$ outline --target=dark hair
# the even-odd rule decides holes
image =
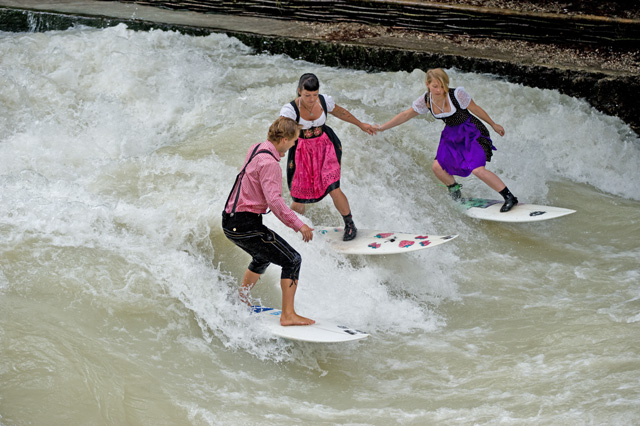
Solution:
[[[298,96],[302,90],[313,91],[318,91],[320,84],[318,79],[315,74],[309,73],[304,73],[300,78],[298,86]]]

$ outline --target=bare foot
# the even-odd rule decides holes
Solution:
[[[308,325],[314,324],[316,322],[314,320],[300,316],[295,313],[291,315],[286,315],[282,312],[280,320],[280,324],[283,326]]]

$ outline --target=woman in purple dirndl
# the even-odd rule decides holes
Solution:
[[[376,129],[383,131],[401,124],[418,115],[430,112],[436,118],[445,122],[433,167],[436,177],[446,185],[453,199],[457,200],[461,198],[461,185],[456,182],[453,176],[467,177],[472,173],[493,189],[501,194],[505,201],[500,211],[507,212],[519,202],[498,176],[485,168],[486,162],[490,161],[493,154],[494,147],[487,128],[480,120],[481,119],[490,125],[494,131],[503,137],[505,133],[503,127],[495,123],[483,109],[474,102],[469,94],[461,87],[449,89],[449,77],[443,69],[431,69],[426,72],[427,91],[412,103],[412,107],[400,113]]]
[[[319,94],[319,81],[315,75],[308,73],[300,78],[298,86],[298,97],[281,108],[280,115],[294,120],[303,126],[297,142],[289,151],[287,163],[287,179],[293,201],[291,208],[300,214],[304,214],[306,204],[315,203],[330,195],[336,208],[343,217],[345,225],[343,238],[346,242],[356,237],[357,229],[352,218],[349,202],[340,188],[342,146],[340,140],[330,127],[326,125],[327,115],[330,114],[347,122],[356,125],[366,133],[375,134],[376,132],[372,125],[361,122],[348,111],[336,104],[331,96]]]

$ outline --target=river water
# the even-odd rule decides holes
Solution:
[[[296,303],[300,314],[343,322],[372,334],[362,342],[328,345],[297,343],[271,338],[237,301],[236,292],[249,257],[225,239],[219,222],[223,203],[250,144],[263,141],[281,106],[293,98],[298,78],[303,72],[315,72],[321,80],[321,90],[364,121],[382,123],[406,107],[425,90],[423,71],[374,73],[326,67],[281,56],[256,55],[235,39],[220,35],[192,37],[164,31],[132,32],[122,25],[102,30],[77,28],[62,32],[0,34],[0,425],[244,425],[248,424],[455,425],[632,425],[640,423],[640,141],[621,120],[596,112],[586,102],[553,92],[511,84],[497,77],[449,70],[453,86],[464,86],[508,134],[493,138],[498,150],[488,168],[499,174],[521,201],[567,207],[578,213],[551,221],[519,225],[476,221],[458,213],[430,170],[442,124],[423,116],[374,137],[331,116],[329,123],[344,142],[342,185],[359,227],[460,235],[450,243],[407,255],[371,257],[337,255],[319,238],[307,244],[271,216],[264,220],[302,253],[303,265]],[[279,268],[272,265],[252,294],[265,305],[280,306]],[[328,199],[308,208],[304,221],[311,225],[340,225],[341,219]],[[494,196],[491,190],[474,178],[460,179],[465,195]]]

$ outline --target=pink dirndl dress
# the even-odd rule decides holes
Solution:
[[[287,180],[291,195],[295,202],[304,203],[314,203],[320,201],[331,191],[340,187],[341,165],[341,159],[342,149],[340,141],[331,128],[326,125],[327,105],[324,95],[320,95],[320,100],[323,107],[323,113],[318,119],[311,122],[301,119],[295,102],[285,105],[281,111],[281,115],[294,119],[303,125],[298,141],[288,152],[287,169]],[[329,105],[332,110],[335,104],[328,96]]]

